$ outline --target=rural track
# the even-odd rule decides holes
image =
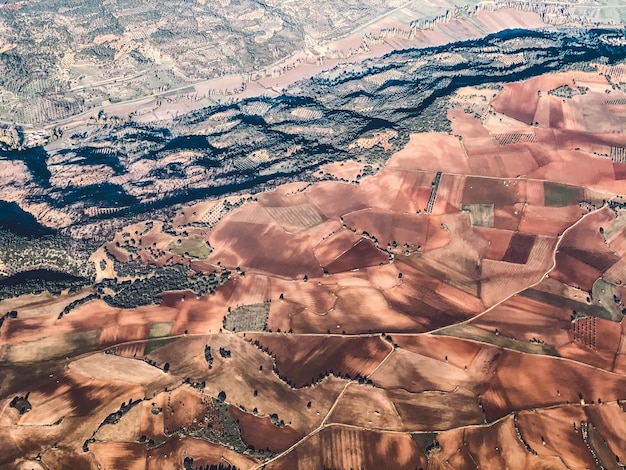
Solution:
[[[434,431],[416,431],[406,430],[402,431],[373,427],[368,427],[342,423],[323,423],[294,444],[288,449],[251,469],[256,470],[262,470],[266,466],[287,455],[309,439],[323,430],[334,427],[389,434],[403,435],[420,434],[429,434]],[[544,406],[537,406],[515,410],[493,421],[481,423],[463,425],[435,431],[438,433],[463,430],[490,428],[504,421],[516,413],[528,411],[544,411],[557,409],[564,406],[585,407],[600,406],[591,404],[561,403],[557,404]],[[325,419],[326,420],[350,384],[355,383],[350,380],[346,385],[331,408]],[[608,402],[603,402],[604,405],[617,402]]]
[[[567,233],[578,225],[588,217],[601,211],[607,207],[607,203],[618,197],[614,196],[604,204],[598,208],[585,214],[579,219],[563,231],[557,238],[557,243],[556,243],[552,253],[552,263],[549,269],[542,275],[538,281],[530,285],[524,286],[518,290],[500,300],[491,306],[474,316],[466,320],[435,329],[423,334],[431,334],[439,332],[455,326],[467,325],[474,320],[488,313],[513,297],[524,291],[537,286],[555,269],[557,265],[556,256],[561,244]],[[396,335],[404,335],[401,333],[396,333]]]

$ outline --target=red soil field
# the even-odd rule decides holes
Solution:
[[[494,373],[481,399],[488,421],[493,421],[515,410],[549,406],[564,402],[575,403],[580,402],[580,394],[587,401],[601,399],[605,401],[614,401],[619,398],[626,383],[626,377],[614,375],[609,372],[581,364],[552,357],[529,355],[508,350],[502,350]]]
[[[329,219],[337,219],[344,214],[369,207],[367,203],[362,199],[360,192],[360,187],[351,184],[338,182],[327,181],[318,183],[307,189],[306,193],[309,200],[318,207],[321,212]]]
[[[126,468],[134,470],[146,469],[146,461],[148,453],[146,446],[139,443],[129,442],[108,442],[102,443],[96,442],[91,445],[96,459],[103,469],[111,470],[119,468]]]
[[[341,229],[318,244],[314,249],[315,255],[321,266],[326,266],[336,259],[351,248],[362,239],[360,236],[347,229]]]
[[[451,125],[452,131],[455,134],[464,136],[464,146],[467,140],[471,141],[475,139],[490,138],[491,136],[480,120],[475,117],[474,115],[458,109],[449,109],[447,115]],[[495,140],[493,144],[497,144]],[[467,154],[471,154],[469,150]]]
[[[502,259],[508,248],[512,237],[515,232],[485,227],[477,227],[474,229],[490,243],[485,253],[484,258],[495,260],[502,260]]]
[[[248,469],[253,468],[260,463],[252,457],[239,454],[222,446],[214,444],[202,439],[192,438],[181,438],[177,436],[172,436],[162,445],[148,451],[147,466],[147,470],[179,470],[184,460],[185,456],[193,458],[194,465],[215,465],[224,464],[228,462],[235,467],[243,469]]]
[[[549,305],[526,297],[514,296],[502,304],[476,319],[471,321],[471,324],[478,327],[491,332],[497,331],[503,336],[526,342],[535,339],[557,347],[566,344],[570,341],[568,332],[571,326],[571,309]]]
[[[473,385],[473,374],[471,370],[466,370],[445,362],[444,357],[435,359],[401,349],[396,349],[390,357],[371,377],[375,386],[389,390],[402,389],[412,393],[419,393],[427,391],[434,391],[453,392],[458,386],[472,391]],[[467,364],[469,368],[472,364]]]
[[[626,180],[626,163],[613,163],[613,167],[616,181],[617,180]]]
[[[531,79],[524,82],[506,84],[503,91],[490,103],[495,111],[511,117],[523,123],[528,124],[533,123],[539,99],[536,89],[536,84]],[[521,101],[520,97],[525,97]]]
[[[483,346],[481,344],[462,339],[443,336],[421,335],[396,335],[393,340],[401,348],[416,354],[429,357],[446,363],[462,369],[469,365],[479,353]]]
[[[362,239],[355,244],[355,245],[332,262],[326,266],[326,270],[330,273],[346,272],[361,268],[380,265],[388,263],[388,255],[377,248],[370,240]]]
[[[556,255],[557,266],[554,270],[550,272],[550,277],[566,284],[585,290],[590,290],[596,280],[601,275],[601,271],[594,268],[573,257],[561,252]]]
[[[372,429],[379,429],[399,431],[439,431],[483,422],[484,416],[475,395],[471,392],[460,388],[450,392],[428,391],[417,393],[410,393],[403,390],[381,390],[370,386],[351,384],[346,390],[329,419],[333,423],[340,423]]]
[[[368,206],[389,211],[400,212],[411,214],[422,212],[427,206],[436,172],[434,171],[415,170],[385,166],[373,177],[365,179],[359,186],[359,195]]]
[[[290,470],[296,468],[308,469],[333,468],[347,469],[352,468],[392,468],[400,470],[413,470],[416,465],[425,468],[427,464],[427,459],[421,450],[408,434],[395,434],[366,431],[336,426],[323,430],[300,445],[290,453],[267,466],[268,469],[281,469]]]
[[[356,229],[357,233],[366,233],[376,238],[379,246],[386,247],[394,242],[401,247],[408,245],[412,247],[420,246],[426,249],[432,249],[442,246],[447,242],[449,237],[444,236],[440,227],[441,221],[440,217],[423,214],[416,215],[412,214],[402,214],[376,209],[367,209],[350,213],[343,217],[343,221],[349,228]]]
[[[439,171],[443,169],[451,173],[471,174],[470,166],[460,141],[455,137],[443,134],[432,133],[412,134],[409,143],[400,151],[391,157],[386,166],[390,168],[398,168],[408,170],[426,170]]]
[[[391,350],[391,346],[378,336],[356,338],[307,336],[303,337],[268,335],[247,335],[248,340],[275,357],[278,374],[291,385],[298,388],[314,383],[326,375],[331,373],[339,377],[347,376],[354,378],[358,375],[366,378]]]
[[[467,177],[463,194],[462,200],[464,204],[493,204],[497,207],[502,207],[511,206],[519,202],[525,202],[525,185],[524,181],[475,177]]]
[[[412,330],[412,332],[420,332],[449,325],[467,319],[484,308],[483,304],[475,297],[457,287],[447,284],[443,284],[426,273],[413,269],[407,265],[403,266],[399,263],[401,267],[403,276],[402,287],[384,292],[385,299],[393,309],[415,319],[422,324],[422,328]],[[403,331],[395,328],[387,331]]]
[[[252,446],[256,449],[268,449],[273,452],[283,452],[305,436],[288,425],[282,427],[274,425],[268,417],[257,417],[238,408],[231,406],[230,412],[233,417],[239,424],[243,441],[247,444]]]
[[[566,229],[583,216],[587,212],[579,206],[553,207],[548,207],[533,205],[525,206],[519,226],[519,231],[530,234],[543,235],[556,237],[563,233]]]
[[[581,435],[580,422],[585,416],[578,407],[564,407],[549,410],[523,411],[515,416],[508,416],[503,420],[488,426],[477,426],[440,433],[436,438],[441,447],[430,454],[430,464],[437,468],[444,468],[447,464],[457,468],[482,468],[494,465],[498,468],[553,469],[578,468],[593,468],[594,462],[593,456],[585,445]],[[572,423],[577,424],[577,429],[573,428]],[[524,442],[529,446],[527,451]]]
[[[520,264],[526,264],[535,241],[535,236],[521,233],[515,233],[511,239],[508,247],[502,259],[502,261]]]
[[[335,305],[336,298],[333,293],[336,287],[333,283],[323,284],[321,285],[316,282],[288,281],[277,279],[270,279],[270,285],[271,291],[270,298],[272,302],[270,306],[270,318],[274,317],[279,307],[288,305],[294,310],[298,308],[306,309],[314,313],[324,314]],[[281,293],[283,296],[283,301],[279,300]]]
[[[214,263],[221,261],[223,265],[241,267],[291,278],[301,277],[306,274],[310,276],[318,276],[322,275],[322,269],[314,256],[312,249],[323,237],[333,232],[337,224],[329,222],[297,234],[289,235],[279,225],[262,225],[236,222],[228,224],[220,224],[208,237],[209,241],[216,249],[210,256],[208,260]],[[254,244],[249,242],[255,240]]]
[[[435,202],[432,213],[436,215],[458,212],[461,208],[462,204],[462,195],[465,184],[465,177],[457,175],[443,174],[440,181]]]
[[[414,309],[412,315],[408,315],[403,312],[399,312],[390,307],[386,298],[378,289],[358,286],[360,287],[346,287],[336,292],[337,300],[333,308],[325,315],[318,315],[306,312],[300,313],[292,316],[290,326],[295,333],[324,333],[328,332],[354,334],[358,333],[404,331],[423,331],[428,328],[428,323],[418,316]],[[367,304],[361,301],[367,297]]]
[[[550,268],[552,264],[551,254],[557,244],[555,239],[544,237],[537,237],[526,264],[522,265],[484,259],[482,264],[481,283],[481,298],[486,305],[492,305],[498,301],[522,290],[540,281]]]
[[[615,356],[614,352],[594,350],[577,342],[573,342],[563,346],[558,349],[559,354],[563,357],[584,364],[592,366],[596,368],[613,372],[614,370]]]

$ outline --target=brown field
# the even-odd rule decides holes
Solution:
[[[275,413],[299,432],[309,432],[319,424],[345,384],[345,380],[330,377],[313,386],[300,389],[293,389],[272,372],[273,361],[270,356],[248,342],[246,338],[231,334],[218,334],[204,337],[188,337],[167,345],[151,353],[149,357],[161,364],[166,358],[171,365],[168,375],[176,376],[181,381],[188,376],[197,382],[205,382],[206,386],[203,390],[203,394],[208,397],[215,397],[223,390],[226,394],[226,402],[234,406],[244,406],[246,410],[258,409],[258,415],[262,417]],[[212,369],[209,370],[204,355],[204,347],[210,345],[214,360]],[[221,346],[231,351],[231,357],[223,358],[218,351]],[[313,405],[310,410],[305,406],[309,400]],[[258,390],[258,396],[253,395],[254,390]]]
[[[225,447],[208,442],[206,440],[194,438],[181,438],[177,436],[172,436],[164,444],[154,449],[148,450],[147,463],[147,470],[154,470],[164,469],[169,470],[176,470],[180,469],[185,456],[193,458],[194,465],[232,465],[238,468],[245,469],[255,468],[259,463],[259,461],[249,456],[239,454]]]
[[[495,229],[487,227],[477,227],[476,231],[490,243],[483,258],[501,261],[509,246],[511,239],[515,232],[504,230]]]
[[[325,181],[315,184],[307,190],[307,195],[310,201],[317,206],[324,215],[329,219],[337,219],[344,214],[369,207],[367,203],[361,199],[359,189],[361,188],[351,184],[345,183]]]
[[[330,337],[303,337],[268,335],[247,335],[249,341],[266,351],[275,358],[278,374],[294,387],[298,388],[315,383],[322,377],[331,374],[341,377],[355,378],[356,376],[367,377],[391,350],[391,346],[383,341],[379,336],[354,338]]]
[[[329,422],[341,423],[371,429],[379,429],[399,431],[440,431],[483,422],[484,416],[474,394],[461,388],[449,392],[435,391],[426,391],[418,393],[410,393],[403,390],[381,390],[361,385],[354,385],[347,389],[330,417]]]
[[[570,226],[584,215],[585,211],[580,206],[556,207],[549,207],[533,205],[527,205],[524,209],[522,217],[520,221],[519,228],[520,232],[531,234],[551,236],[553,237],[558,236],[563,233],[566,228]]]
[[[361,172],[365,164],[350,160],[345,162],[335,162],[324,165],[320,167],[321,171],[328,173],[340,179],[344,179],[349,181],[353,181]]]
[[[518,264],[525,264],[528,262],[529,256],[535,242],[535,236],[521,233],[515,233],[512,237],[505,253],[501,261]]]
[[[423,134],[413,134],[408,144],[400,151],[395,154],[387,163],[387,167],[408,170],[424,170],[439,171],[445,168],[447,172],[453,173],[472,174],[467,158],[461,144],[457,138],[448,135],[433,133],[425,133]]]
[[[599,278],[601,274],[620,260],[619,255],[612,251],[599,231],[599,227],[609,226],[614,219],[614,214],[609,209],[604,209],[591,215],[567,233],[560,245],[556,256],[557,264],[555,271],[549,275],[560,281],[585,290],[590,290],[595,280]]]
[[[365,232],[370,235],[376,237],[379,246],[385,247],[394,243],[402,247],[407,246],[413,248],[420,247],[426,250],[442,247],[448,242],[449,238],[440,228],[442,218],[425,214],[416,215],[400,214],[374,209],[366,209],[361,211],[350,213],[343,217],[343,221],[349,228],[356,229],[358,234]]]
[[[472,325],[494,333],[496,329],[501,336],[527,342],[534,339],[556,347],[566,344],[570,341],[568,334],[571,324],[572,311],[563,307],[552,306],[536,300],[520,296],[514,296],[487,313],[476,319],[471,321]]]
[[[370,240],[362,239],[355,244],[355,245],[326,266],[326,270],[330,273],[346,272],[368,267],[382,265],[388,262],[388,255],[377,248]]]
[[[353,247],[356,243],[360,241],[361,237],[350,230],[345,229],[341,229],[318,244],[314,249],[315,255],[321,265],[326,266]]]
[[[358,468],[388,468],[412,470],[416,465],[427,466],[427,460],[424,454],[408,434],[395,434],[370,431],[363,431],[347,427],[334,426],[323,430],[300,445],[290,453],[269,465],[267,469],[301,469],[312,470],[322,468],[337,468],[341,469]]]
[[[230,407],[230,412],[235,420],[239,423],[242,438],[245,443],[252,446],[257,449],[268,449],[273,452],[282,452],[286,450],[304,437],[304,434],[295,430],[290,426],[286,426],[282,427],[274,425],[268,417],[258,417],[234,407]]]
[[[626,377],[615,375],[600,369],[561,359],[542,356],[533,356],[506,350],[503,350],[487,388],[480,398],[489,422],[506,415],[515,410],[550,406],[565,402],[572,403],[580,402],[580,395],[587,401],[595,401],[599,398],[603,401],[615,401],[621,396],[620,391],[626,383]]]
[[[537,237],[529,255],[528,262],[524,264],[507,263],[503,261],[483,260],[481,288],[481,298],[486,305],[491,305],[540,281],[553,264],[550,254],[556,246],[556,240],[548,237]]]

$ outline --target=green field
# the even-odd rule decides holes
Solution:
[[[494,204],[462,204],[461,209],[463,211],[469,212],[471,216],[472,225],[480,227],[494,227]]]
[[[195,238],[183,239],[178,239],[171,242],[168,247],[169,251],[180,256],[188,256],[199,259],[206,259],[211,252],[211,248],[207,245],[201,237],[193,237]]]
[[[156,350],[172,342],[176,341],[181,338],[175,337],[168,337],[164,338],[149,339],[146,343],[143,355],[147,355],[151,352]]]
[[[158,338],[168,336],[170,335],[172,327],[172,322],[156,322],[151,325],[149,335],[150,338]]]
[[[562,207],[579,204],[578,203],[581,197],[581,188],[550,182],[544,182],[544,205],[551,207]]]
[[[526,342],[517,340],[497,334],[471,325],[462,324],[449,327],[438,331],[432,334],[461,338],[486,343],[521,352],[531,354],[547,355],[556,357],[560,356],[556,349],[552,346],[547,344]]]

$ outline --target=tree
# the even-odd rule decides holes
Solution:
[[[217,398],[220,402],[224,402],[226,399],[226,393],[224,391],[220,391]]]

